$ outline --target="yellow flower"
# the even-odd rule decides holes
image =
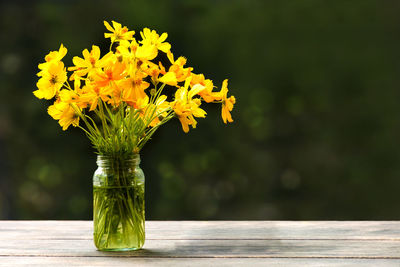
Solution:
[[[117,85],[121,88],[123,88],[123,92],[122,95],[123,99],[127,104],[132,106],[135,102],[139,99],[145,98],[147,96],[144,90],[148,88],[150,85],[149,83],[143,80],[144,76],[143,78],[141,71],[140,73],[139,71],[137,75],[131,75],[130,77],[120,81]]]
[[[109,100],[112,93],[112,91],[107,87],[95,87],[95,86],[91,84],[87,84],[81,89],[80,93],[75,102],[79,105],[77,106],[83,107],[90,106],[89,111],[91,111],[95,110],[98,104],[99,99],[101,99],[105,102]]]
[[[144,72],[152,78],[153,83],[155,83],[158,79],[159,74],[163,71],[165,72],[165,69],[159,61],[159,65],[152,63],[154,62],[148,61],[143,64],[142,64],[141,68],[143,71]]]
[[[63,89],[65,90],[61,90],[59,94],[59,99],[63,102],[68,103],[72,103],[77,97],[77,93],[71,90],[67,90]]]
[[[193,117],[199,117],[204,118],[206,114],[204,110],[199,107],[201,103],[200,99],[193,99],[193,97],[201,92],[205,87],[199,84],[197,84],[190,89],[192,90],[188,90],[189,85],[191,80],[190,76],[185,82],[184,86],[179,88],[175,93],[175,101],[171,104],[174,111],[181,123],[183,131],[186,133],[189,131],[189,125],[192,125],[193,128],[196,128],[197,122]]]
[[[192,72],[191,77],[192,77],[191,84],[192,86],[196,84],[200,84],[206,87],[205,88],[205,89],[200,92],[199,95],[208,103],[219,100],[221,100],[221,97],[219,92],[214,92],[212,91],[214,87],[212,81],[208,79],[205,79],[204,75],[202,74],[193,74]]]
[[[140,32],[142,39],[142,41],[140,41],[141,44],[146,45],[154,45],[157,49],[162,51],[166,53],[171,49],[171,45],[167,42],[163,42],[167,39],[168,35],[167,33],[163,33],[160,37],[155,30],[151,30],[148,28],[144,28],[142,32]]]
[[[45,57],[45,61],[38,65],[39,70],[37,88],[33,93],[37,98],[55,99],[54,103],[48,108],[48,112],[61,126],[63,130],[67,130],[71,125],[81,128],[89,137],[99,153],[120,152],[138,152],[151,137],[158,127],[175,117],[179,119],[183,131],[187,133],[192,128],[197,128],[197,118],[205,118],[207,113],[200,107],[203,101],[208,103],[213,102],[222,104],[221,115],[224,123],[233,121],[231,112],[236,101],[234,96],[228,97],[228,80],[224,80],[220,92],[214,92],[213,81],[205,78],[203,74],[192,74],[193,68],[186,66],[187,60],[183,55],[175,59],[171,49],[171,45],[166,41],[168,37],[167,33],[158,34],[154,29],[145,28],[140,32],[141,40],[134,38],[135,32],[115,21],[110,22],[104,21],[106,29],[104,36],[111,39],[110,52],[101,57],[100,48],[95,45],[82,51],[82,55],[73,57],[73,65],[66,69],[62,61],[68,50],[61,44],[58,50],[49,52]],[[173,101],[166,101],[174,95]],[[80,118],[85,122],[81,127]],[[104,129],[97,127],[100,122]],[[149,92],[151,83],[153,87]],[[164,90],[165,84],[169,86]],[[163,89],[166,95],[162,95]]]
[[[174,72],[178,82],[181,82],[186,80],[190,75],[193,68],[189,67],[188,68],[184,68],[184,64],[185,65],[187,61],[185,57],[179,57],[175,62],[172,52],[168,51],[167,55],[172,65],[170,66],[169,71],[170,72]]]
[[[167,33],[163,33],[160,37],[155,30],[151,30],[147,28],[144,28],[142,32],[140,32],[142,39],[143,40],[138,42],[142,45],[138,47],[137,48],[136,53],[136,57],[142,60],[151,60],[158,56],[158,50],[160,50],[166,53],[170,51],[171,45],[165,41],[167,37]]]
[[[43,74],[48,68],[51,62],[54,62],[61,61],[64,56],[66,55],[67,51],[67,49],[61,43],[59,50],[57,51],[52,51],[48,54],[45,57],[45,61],[47,62],[39,64],[38,67],[41,71],[37,74],[39,77],[43,76]]]
[[[125,25],[123,28],[121,24],[114,21],[112,21],[113,28],[107,21],[104,21],[104,23],[105,27],[112,33],[106,33],[104,34],[105,38],[110,38],[112,43],[123,40],[132,40],[135,33],[134,31],[129,31],[127,27]]]
[[[99,72],[98,72],[92,77],[97,86],[102,87],[108,86],[111,82],[115,81],[120,80],[125,77],[124,76],[125,69],[126,65],[121,63],[117,61],[112,64],[111,63],[106,66],[103,71]]]
[[[135,39],[131,41],[133,42],[125,41],[125,40],[120,42],[118,47],[116,49],[116,54],[117,60],[126,64],[127,64],[127,66],[128,72],[135,71],[133,70],[137,68],[136,56],[135,54],[139,46]]]
[[[52,51],[47,55],[45,57],[46,62],[49,62],[53,60],[60,61],[66,55],[67,51],[67,49],[61,43],[59,50],[57,51]]]
[[[92,48],[93,49],[89,52],[86,48],[82,53],[84,58],[83,59],[79,57],[75,56],[73,59],[74,67],[69,67],[68,70],[71,71],[75,71],[75,75],[80,76],[85,76],[86,74],[90,74],[95,70],[106,66],[111,58],[112,58],[112,54],[111,52],[107,54],[101,59],[100,58],[100,50],[98,46],[93,45]]]
[[[44,98],[49,99],[53,98],[59,91],[67,79],[67,75],[64,66],[63,62],[60,61],[50,62],[50,64],[42,72],[42,76],[37,83],[38,90],[33,92],[36,97],[40,99]]]
[[[52,105],[48,109],[48,113],[53,119],[58,120],[60,125],[64,131],[67,130],[70,125],[72,125],[75,127],[79,125],[79,116],[75,109],[79,110],[80,109],[76,106],[73,107],[71,102],[74,95],[73,91],[65,90],[60,91],[60,98]]]
[[[151,60],[158,56],[158,52],[157,48],[154,44],[148,43],[142,45],[137,48],[135,56],[139,59],[144,60]]]
[[[222,106],[221,115],[223,120],[225,124],[228,122],[233,122],[233,120],[230,112],[232,111],[233,107],[236,102],[236,100],[234,96],[229,96],[231,97],[227,98],[228,88],[227,89],[228,81],[226,78],[223,82],[221,90],[220,95],[222,99]]]

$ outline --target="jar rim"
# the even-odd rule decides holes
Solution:
[[[117,159],[117,158],[121,159],[125,159],[140,158],[140,154],[138,153],[134,153],[130,154],[117,156],[101,154],[97,154],[97,158],[103,158],[107,159],[112,158],[110,159],[114,158]]]
[[[107,155],[98,154],[97,157],[97,161],[96,161],[98,166],[105,166],[111,164],[113,163],[111,162],[119,162],[123,164],[130,164],[139,165],[141,160],[140,159],[140,154],[138,153],[134,153],[127,155],[118,157]]]

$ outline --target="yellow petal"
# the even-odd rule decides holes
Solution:
[[[56,92],[56,88],[53,86],[51,84],[48,79],[42,78],[37,82],[37,86],[39,90],[37,90],[33,92],[36,97],[40,99],[51,99],[55,96]]]
[[[167,54],[168,59],[170,60],[171,64],[174,64],[174,57],[172,52],[170,51],[168,51]]]
[[[144,28],[142,32],[140,34],[143,40],[146,39],[146,35],[147,37],[151,32],[149,28]]]
[[[166,74],[159,79],[159,81],[165,84],[171,85],[172,86],[176,86],[177,84],[177,79],[175,73],[171,72],[167,72]]]
[[[107,29],[108,30],[112,32],[115,30],[111,27],[111,25],[106,21],[104,21],[104,24]]]
[[[185,98],[187,90],[183,87],[180,87],[175,93],[175,100],[178,101],[183,101],[187,100]]]
[[[75,56],[73,58],[73,64],[78,67],[86,67],[88,66],[87,62],[83,59],[79,57]]]
[[[200,108],[195,108],[192,112],[195,117],[199,117],[204,118],[207,113],[202,109]]]
[[[104,37],[107,38],[112,38],[114,35],[115,34],[109,33],[104,33]]]
[[[185,117],[181,116],[183,117],[178,117],[179,121],[181,122],[182,128],[185,133],[188,133],[189,131],[189,125],[190,121]]]
[[[163,42],[167,39],[168,35],[167,33],[164,33],[159,37],[158,42],[161,43]]]
[[[193,97],[194,96],[206,88],[206,87],[200,84],[196,84],[196,86],[195,84],[189,92],[188,95],[189,99],[192,99]]]
[[[158,49],[164,52],[165,53],[166,53],[171,49],[171,45],[168,43],[164,43],[160,45],[159,44]]]
[[[36,90],[32,93],[38,98],[41,99],[45,98],[45,95],[43,91],[41,90]]]
[[[90,54],[88,50],[89,49],[84,49],[82,53],[85,59],[88,60],[90,58]]]
[[[93,58],[97,60],[100,58],[100,48],[98,46],[94,45],[93,44],[91,53]]]
[[[148,60],[152,60],[153,59],[157,56],[158,52],[157,47],[154,45],[143,45],[139,47],[138,47],[136,51],[136,57],[140,59]]]
[[[192,78],[190,75],[185,81],[185,82],[184,86],[187,90],[191,82]]]
[[[113,21],[112,22],[113,26],[116,31],[122,28],[122,25],[120,23]]]
[[[64,47],[63,44],[61,44],[59,50],[59,57],[58,59],[60,60],[65,56],[67,52],[67,48]]]

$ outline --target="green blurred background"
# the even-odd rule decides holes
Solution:
[[[367,219],[400,219],[400,109],[400,28],[400,1],[347,0],[329,1],[309,0],[287,1],[209,1],[202,0],[180,1],[60,1],[0,2],[0,219],[92,219],[91,177],[96,167],[96,157],[88,140],[79,129],[72,128],[65,132],[46,112],[48,102],[34,98],[37,65],[50,50],[57,50],[61,42],[69,49],[64,62],[69,66],[74,55],[80,56],[82,50],[96,44],[106,49],[108,41],[103,38],[103,20],[115,20],[138,32],[145,26],[167,34],[175,56],[184,55],[196,73],[203,73],[220,87],[223,79],[228,78],[230,91],[238,99],[233,113],[234,123],[228,126],[222,123],[219,106],[207,105],[208,118],[199,121],[198,128],[185,135],[176,119],[160,130],[142,152],[142,168],[146,175],[146,219],[254,219],[311,220],[340,219],[350,220]]]

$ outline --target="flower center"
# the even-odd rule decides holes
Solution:
[[[50,83],[54,85],[55,84],[57,83],[57,76],[52,76],[51,80],[50,78]]]
[[[96,60],[92,57],[90,59],[90,63],[91,63],[94,68],[95,66]]]

